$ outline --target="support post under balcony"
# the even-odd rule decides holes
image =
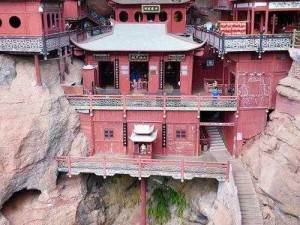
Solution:
[[[40,70],[40,66],[38,53],[37,53],[35,54],[34,55],[35,69],[36,81],[36,85],[38,86],[42,86],[41,74]]]
[[[140,192],[141,204],[140,208],[141,207],[140,224],[141,225],[146,225],[146,178],[141,178],[141,187]]]

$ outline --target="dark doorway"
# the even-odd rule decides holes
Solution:
[[[166,62],[165,65],[165,89],[169,90],[170,89],[179,89],[180,87],[180,62]]]
[[[99,62],[99,75],[100,87],[103,88],[114,88],[114,63],[112,62]]]
[[[216,111],[201,111],[200,118],[201,122],[221,122],[223,121],[222,116],[223,118],[222,112]]]
[[[130,62],[130,75],[131,89],[135,88],[139,89],[143,90],[147,90],[148,88],[148,73],[149,75],[148,68],[148,62]],[[135,87],[134,82],[138,83],[137,84],[136,87]]]

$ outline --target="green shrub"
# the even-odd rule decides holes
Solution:
[[[184,195],[180,192],[178,192],[172,188],[166,186],[162,186],[157,188],[153,191],[151,198],[148,199],[147,204],[148,204],[147,211],[147,216],[152,218],[155,223],[161,225],[166,223],[171,217],[171,215],[169,207],[170,205],[174,205],[177,207],[176,211],[176,215],[180,217],[184,214],[183,213],[187,206],[187,203]]]

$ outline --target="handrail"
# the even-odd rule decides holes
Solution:
[[[220,96],[216,97],[210,96],[190,96],[182,95],[178,96],[154,95],[132,95],[68,95],[67,97],[71,105],[75,106],[77,110],[78,109],[84,110],[85,109],[99,109],[106,110],[104,109],[117,110],[184,110],[188,110],[195,111],[199,110],[199,106],[202,110],[214,108],[219,108],[223,110],[235,111],[237,108],[237,96]]]
[[[207,43],[218,50],[219,57],[223,57],[227,52],[250,51],[256,51],[259,55],[266,51],[284,50],[288,50],[290,48],[292,39],[292,33],[272,34],[266,34],[262,33],[258,34],[249,34],[245,35],[235,34],[237,35],[229,34],[222,34],[216,31],[204,29],[203,27],[195,26],[194,39],[201,41],[207,40]]]
[[[109,164],[129,163],[139,167],[137,168],[138,176],[140,179],[144,170],[144,166],[154,165],[155,166],[171,166],[180,168],[180,175],[182,181],[185,177],[185,173],[187,173],[186,168],[196,166],[203,168],[225,168],[225,173],[226,179],[229,179],[228,175],[229,173],[230,163],[228,162],[220,163],[222,162],[204,162],[198,161],[182,160],[148,159],[144,159],[140,157],[138,158],[110,158],[105,156],[103,157],[75,157],[70,155],[64,156],[56,156],[55,159],[59,162],[63,162],[67,163],[67,168],[69,176],[72,174],[72,163],[79,163],[77,162],[86,163],[101,163],[106,166],[103,167],[103,175],[107,176],[106,175],[109,169],[107,166]]]

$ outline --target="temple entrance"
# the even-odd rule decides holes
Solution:
[[[179,89],[180,87],[180,62],[166,62],[165,65],[165,85],[164,89],[168,90]]]
[[[130,76],[131,90],[142,90],[147,91],[148,89],[148,62],[130,62]]]
[[[99,62],[99,79],[100,87],[103,88],[114,88],[114,63],[112,62]]]

